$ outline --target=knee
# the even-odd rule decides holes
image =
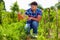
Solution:
[[[32,25],[37,27],[38,26],[38,22],[37,21],[33,21]]]
[[[29,29],[30,28],[30,24],[26,24],[25,27],[25,29]]]

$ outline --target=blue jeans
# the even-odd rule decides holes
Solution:
[[[37,32],[38,22],[36,21],[33,21],[26,23],[25,28],[26,33],[29,34],[30,34],[30,30],[33,29],[33,33],[36,34],[37,34]]]

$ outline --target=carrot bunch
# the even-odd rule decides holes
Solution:
[[[18,21],[25,19],[24,18],[24,16],[20,13],[18,13]]]

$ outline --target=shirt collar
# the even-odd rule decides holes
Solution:
[[[33,12],[31,8],[30,7],[30,11]],[[36,11],[37,13],[37,9],[38,9],[37,7]]]

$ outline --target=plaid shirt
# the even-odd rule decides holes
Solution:
[[[41,10],[37,8],[34,14],[33,11],[32,12],[31,8],[27,10],[25,14],[29,16],[30,17],[34,17],[35,19],[38,15],[42,16],[42,11]]]

